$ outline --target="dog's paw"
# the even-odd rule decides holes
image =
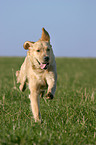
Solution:
[[[16,77],[20,76],[19,75],[19,71],[16,71]]]
[[[17,83],[19,83],[19,71],[16,71],[16,73]]]
[[[37,119],[39,120],[35,119],[35,123],[43,124],[41,123],[43,123],[42,119]]]
[[[47,100],[48,99],[50,99],[50,100],[54,98],[53,94],[50,92],[46,95]]]
[[[23,86],[22,83],[19,87],[20,91],[24,92],[26,88],[26,82]]]
[[[23,86],[21,84],[19,87],[20,91],[24,90],[23,89]]]

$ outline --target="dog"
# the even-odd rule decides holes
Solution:
[[[50,43],[50,36],[48,32],[43,28],[42,29],[42,35],[40,39],[36,42],[26,41],[23,46],[27,50],[27,55],[22,65],[21,66],[20,70],[16,71],[17,83],[20,83],[20,87],[19,87],[21,91],[24,91],[26,84],[28,84],[30,92],[29,99],[30,97],[31,106],[35,122],[41,122],[41,118],[39,104],[39,96],[43,97],[45,90],[47,89],[46,99],[53,99],[56,89],[57,76],[56,67],[55,57],[53,53],[52,47]]]

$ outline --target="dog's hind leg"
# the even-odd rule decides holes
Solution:
[[[22,73],[21,69],[20,71],[16,71],[17,83],[20,83],[19,89],[22,91],[24,91],[26,88],[26,72],[25,74],[23,73]]]
[[[20,86],[19,87],[21,91],[24,91],[26,87],[25,88],[26,84],[26,78],[27,80],[26,75],[26,58],[25,60],[20,69],[21,70],[16,71],[17,83],[20,83]]]

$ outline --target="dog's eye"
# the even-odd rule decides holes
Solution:
[[[47,51],[50,51],[49,47],[48,49],[47,47]]]
[[[40,52],[39,48],[37,51],[38,52]]]

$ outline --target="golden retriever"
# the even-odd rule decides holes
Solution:
[[[26,41],[23,46],[24,46],[25,49],[28,50],[27,55],[19,71],[16,71],[17,83],[20,83],[20,87],[19,87],[21,91],[23,91],[26,83],[28,80],[28,84],[30,92],[30,93],[29,97],[31,102],[31,106],[33,114],[36,123],[37,121],[41,122],[40,110],[39,105],[39,96],[43,97],[45,91],[47,88],[47,92],[46,97],[48,99],[53,99],[55,93],[56,87],[57,75],[56,70],[56,66],[55,57],[53,53],[52,47],[50,43],[50,37],[48,32],[43,28],[42,29],[42,35],[40,39],[36,42]]]

